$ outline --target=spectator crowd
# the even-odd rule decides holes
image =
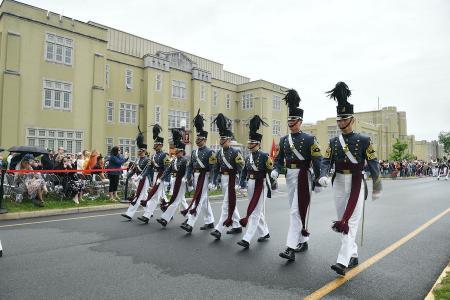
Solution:
[[[393,178],[402,177],[420,177],[429,176],[436,177],[440,174],[444,176],[448,174],[442,174],[443,172],[447,172],[447,167],[449,166],[449,162],[444,156],[444,159],[426,161],[420,160],[404,160],[398,161],[380,160],[380,172],[383,177],[389,177]]]

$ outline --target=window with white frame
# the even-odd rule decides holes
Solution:
[[[157,73],[155,77],[155,90],[157,91],[161,91],[162,89],[162,75],[159,73]]]
[[[183,99],[187,98],[186,97],[186,83],[183,81],[176,80],[172,80],[172,98]]]
[[[126,69],[125,74],[125,85],[127,90],[131,90],[133,87],[133,71],[129,69]]]
[[[113,115],[114,117],[114,102],[112,101],[107,101],[106,104],[106,121],[110,123],[112,123],[114,120]]]
[[[123,138],[119,138],[119,142],[118,146],[123,156],[127,151],[129,155],[129,157],[131,160],[132,161],[136,159],[136,143],[135,139]]]
[[[248,110],[253,109],[253,94],[251,93],[247,93],[242,95],[242,109],[244,110]]]
[[[200,84],[200,101],[205,101],[206,99],[206,88],[204,84]]]
[[[334,138],[334,137],[338,136],[339,131],[337,126],[335,125],[331,125],[327,127],[328,135],[328,139]]]
[[[72,107],[72,83],[59,81],[50,80],[44,79],[43,82],[43,107],[46,108],[61,110],[70,111]]]
[[[63,37],[55,34],[50,33],[46,33],[45,53],[45,57],[46,61],[64,64],[67,65],[72,65],[73,61],[73,50],[74,44],[72,39]]]
[[[157,105],[156,107],[155,105],[155,122],[156,124],[160,124],[161,120],[161,106]]]
[[[218,91],[216,90],[213,91],[212,104],[213,106],[217,106],[218,102]]]
[[[273,95],[273,110],[276,111],[280,111],[281,109],[281,97],[277,95]]]
[[[54,150],[59,147],[64,147],[67,153],[77,153],[82,151],[83,142],[83,138],[84,132],[77,130],[59,129],[51,128],[26,128],[26,144],[29,146],[37,146]]]
[[[181,121],[185,122],[186,126],[186,129],[189,129],[190,123],[190,121],[189,112],[184,111],[170,110],[169,109],[168,118],[168,128],[180,128],[182,123],[181,122]]]
[[[113,146],[113,138],[111,137],[107,137],[105,140],[106,147],[107,151],[106,155],[110,155],[111,150]]]
[[[227,110],[230,110],[231,106],[231,98],[230,94],[227,94],[226,97],[226,101],[225,105]]]
[[[120,104],[119,115],[119,122],[123,124],[137,124],[137,105],[128,103],[121,102]]]
[[[106,87],[109,87],[110,85],[110,66],[111,65],[107,64],[105,66],[105,81]]]
[[[279,135],[281,132],[281,121],[279,120],[273,120],[272,133],[274,135]]]

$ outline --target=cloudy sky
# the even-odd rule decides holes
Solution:
[[[299,91],[305,111],[305,122],[313,122],[335,115],[335,106],[323,93],[334,86],[336,81],[345,81],[353,91],[352,101],[357,111],[376,110],[378,96],[381,106],[394,106],[407,113],[408,134],[415,134],[417,139],[437,139],[438,132],[450,129],[450,0],[375,0],[371,1],[351,0],[292,1],[286,0],[267,1],[257,0],[160,0],[131,0],[127,1],[105,0],[24,0],[24,2],[84,21],[94,21],[222,63],[226,70],[247,76],[253,80],[264,79]]]

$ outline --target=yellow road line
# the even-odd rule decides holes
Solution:
[[[98,215],[86,216],[77,217],[60,219],[41,221],[22,223],[20,223],[4,225],[0,225],[0,228],[12,227],[19,226],[48,223],[64,221],[75,220],[93,218],[106,216],[117,215],[121,213],[111,213],[109,214],[102,214]],[[246,199],[240,199],[242,200],[237,200],[237,202],[249,201]],[[212,204],[219,204],[223,202],[221,201],[219,202],[209,202]],[[140,212],[143,210],[139,210],[136,212]],[[155,211],[159,210],[160,209],[156,209]]]
[[[450,212],[450,208],[448,208],[442,212],[425,223],[410,233],[381,251],[376,254],[356,267],[347,272],[345,276],[335,279],[306,297],[303,299],[311,300],[316,299],[320,299],[336,289],[381,259],[392,252],[397,249],[431,225]]]

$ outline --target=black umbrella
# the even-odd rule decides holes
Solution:
[[[8,149],[9,152],[23,153],[42,154],[47,154],[48,152],[47,150],[41,147],[33,146],[14,146]]]

